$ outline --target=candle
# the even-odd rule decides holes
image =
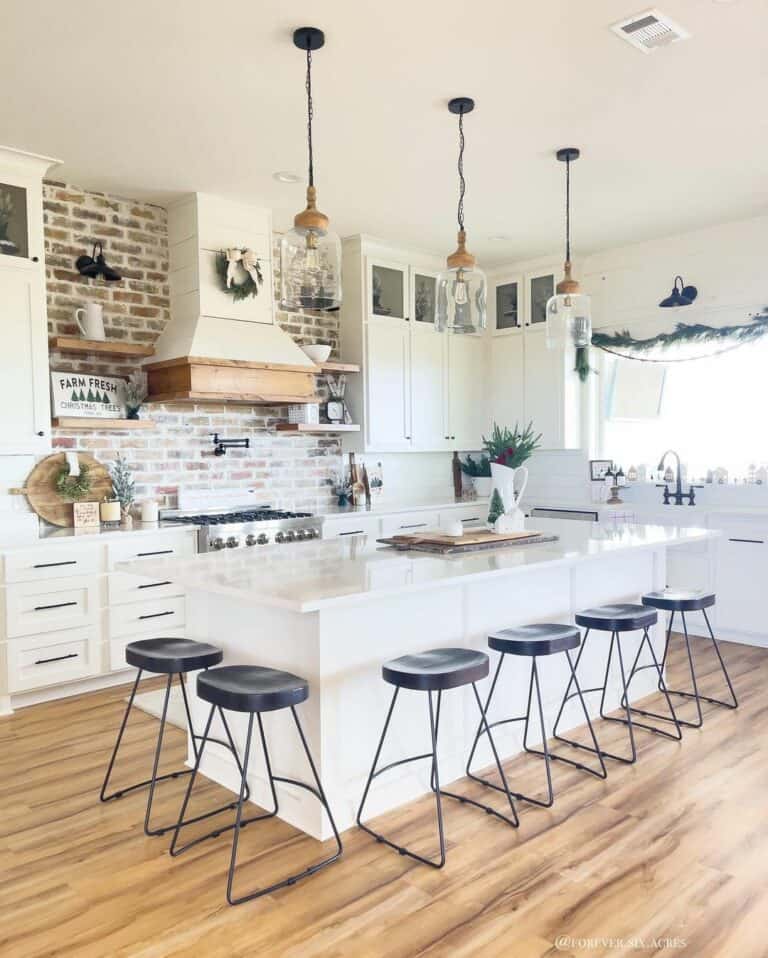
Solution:
[[[100,518],[103,523],[120,522],[121,514],[120,503],[116,500],[111,501],[107,500],[100,503]]]
[[[159,517],[159,509],[157,501],[149,499],[141,501],[141,522],[157,522]]]

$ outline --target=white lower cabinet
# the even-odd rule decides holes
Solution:
[[[35,582],[18,584],[8,588],[6,594],[6,634],[10,638],[48,630],[57,630],[81,626],[95,622],[101,609],[97,577],[74,576],[69,578],[52,579],[45,583]]]
[[[413,534],[429,530],[436,530],[439,525],[440,518],[438,511],[419,511],[381,517],[381,537],[389,537],[400,534]]]
[[[8,692],[13,693],[22,692],[97,675],[101,671],[100,632],[97,624],[84,628],[55,631],[9,639],[7,643],[8,679]]]
[[[718,628],[768,636],[768,615],[760,584],[768,582],[768,525],[759,525],[755,523],[717,521],[712,524],[721,530],[716,574],[717,612]]]
[[[323,538],[327,539],[351,536],[363,534],[375,537],[379,535],[380,525],[380,518],[372,516],[358,515],[339,518],[326,519],[323,524]]]

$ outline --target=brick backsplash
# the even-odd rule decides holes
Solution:
[[[179,486],[198,489],[232,487],[254,488],[264,493],[264,501],[285,508],[316,509],[331,501],[329,476],[341,466],[341,446],[338,437],[284,436],[273,431],[275,422],[287,419],[287,408],[213,403],[145,405],[141,416],[152,419],[155,429],[138,432],[53,430],[54,449],[81,449],[108,463],[120,453],[126,457],[136,477],[137,498],[153,496],[167,506],[175,506]],[[50,335],[79,335],[73,311],[89,299],[103,303],[107,338],[145,344],[155,341],[169,319],[167,211],[158,206],[88,191],[59,182],[44,182],[44,218],[48,322]],[[277,312],[277,323],[299,343],[328,342],[338,356],[338,314],[289,314]],[[79,357],[53,352],[50,368],[73,371],[91,370],[126,377],[136,366],[95,356]],[[124,276],[118,284],[83,277],[73,268],[77,256],[91,252],[94,242],[102,242],[106,261]],[[250,450],[230,450],[224,457],[214,457],[210,434],[216,431],[227,437],[250,437]],[[279,269],[274,269],[275,280],[279,283]]]

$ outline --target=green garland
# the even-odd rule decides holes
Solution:
[[[760,314],[753,316],[749,324],[714,327],[699,323],[691,324],[677,323],[673,332],[660,334],[643,339],[637,339],[627,330],[610,333],[593,333],[590,345],[625,358],[631,358],[649,362],[685,361],[627,356],[627,352],[646,353],[656,348],[663,349],[676,345],[695,343],[724,343],[724,351],[759,339],[768,333],[768,307]],[[591,369],[589,362],[588,347],[578,347],[576,353],[574,369],[582,382],[586,381]]]
[[[73,501],[79,501],[85,499],[91,491],[92,482],[89,472],[89,468],[85,463],[81,463],[79,475],[75,476],[70,475],[69,468],[66,464],[58,473],[55,483],[57,492],[61,498]]]
[[[216,256],[216,271],[221,283],[221,287],[224,292],[232,296],[235,302],[251,297],[258,296],[259,288],[263,283],[263,276],[260,262],[257,261],[254,268],[257,275],[258,282],[254,281],[248,270],[244,271],[246,277],[242,283],[236,283],[231,286],[227,286],[228,259],[225,251],[220,251]],[[246,253],[244,247],[241,252]]]

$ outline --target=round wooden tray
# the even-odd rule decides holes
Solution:
[[[47,457],[39,462],[29,474],[22,492],[26,495],[31,508],[46,522],[62,527],[71,527],[73,523],[73,503],[61,499],[55,487],[56,479],[66,460],[65,453],[58,453]],[[100,501],[112,495],[112,482],[107,468],[92,456],[83,452],[77,452],[80,463],[88,465],[92,482],[90,491],[85,501]]]

